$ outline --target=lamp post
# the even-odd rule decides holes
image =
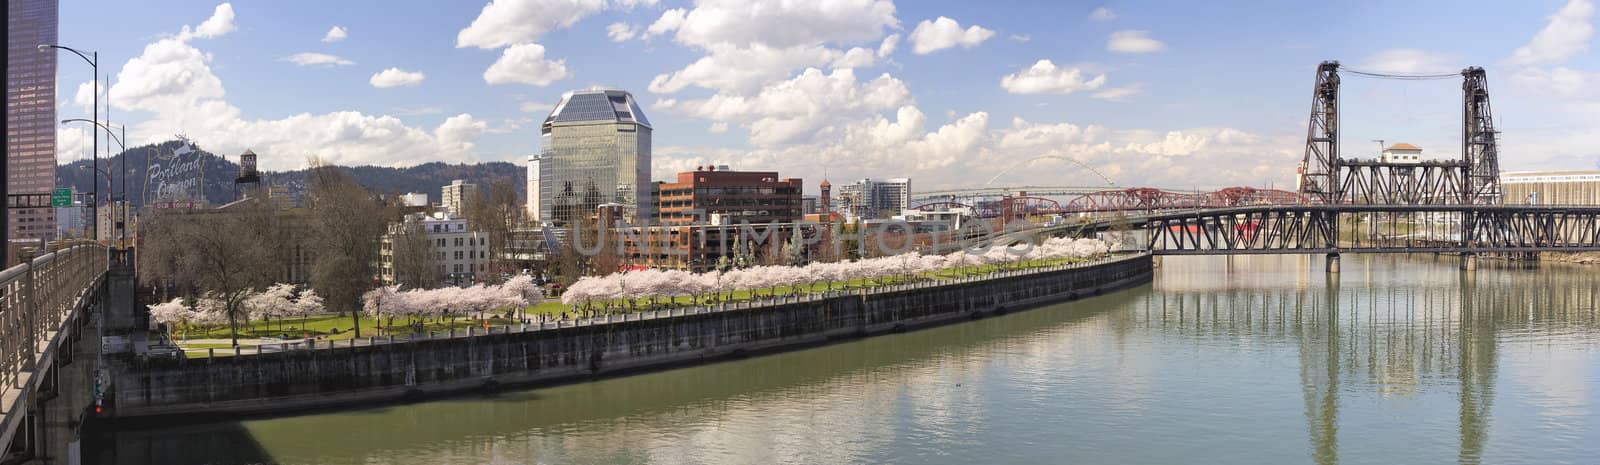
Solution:
[[[82,51],[69,47],[56,44],[39,44],[37,49],[42,52],[48,52],[53,49],[67,50],[85,60],[91,67],[93,71],[93,120],[98,126],[98,93],[99,79],[97,59],[97,51],[90,51],[87,55]],[[92,214],[90,225],[92,231],[98,232],[98,184],[96,180],[92,185],[92,195],[95,199],[91,203]],[[94,137],[92,142],[93,166],[98,170],[98,137]],[[91,179],[95,172],[91,169]]]
[[[77,122],[84,122],[89,123],[106,132],[108,138],[117,144],[123,154],[123,193],[120,197],[125,203],[127,178],[126,167],[127,158],[125,153],[127,149],[124,142],[125,134],[125,126],[119,126],[122,136],[120,137],[107,125],[97,121],[79,118],[63,119],[62,124]],[[119,234],[118,240],[120,249],[126,246],[120,243],[126,241],[126,224],[124,219],[123,225],[117,227]],[[98,213],[96,209],[95,228],[97,234]],[[119,197],[113,192],[110,200],[114,200]],[[112,214],[115,215],[115,204],[112,203]],[[96,157],[96,166],[92,172],[99,171]],[[96,207],[98,204],[98,197],[96,193]],[[124,206],[124,216],[126,216],[126,206]],[[98,182],[96,181],[95,185],[97,190]],[[108,242],[112,239],[108,237]]]

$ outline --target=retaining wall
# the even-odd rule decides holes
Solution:
[[[940,285],[864,293],[775,305],[606,324],[366,346],[206,359],[125,361],[117,366],[112,416],[119,419],[181,415],[185,420],[242,414],[276,414],[327,407],[421,399],[430,396],[510,387],[582,381],[604,376],[709,362],[978,318],[1146,283],[1152,279],[1152,257],[1137,255],[1088,266],[1007,275]]]

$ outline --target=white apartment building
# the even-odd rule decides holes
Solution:
[[[433,259],[443,282],[454,285],[466,285],[480,280],[488,270],[488,259],[489,242],[487,234],[469,228],[466,220],[448,212],[440,211],[430,215],[420,214],[407,215],[403,223],[390,224],[389,233],[383,237],[380,252],[380,280],[386,285],[395,283],[394,256],[394,239],[399,235],[418,229],[426,236]],[[419,229],[412,228],[419,225]]]
[[[541,183],[540,172],[542,159],[540,155],[537,154],[528,156],[527,176],[526,174],[527,182],[526,188],[527,194],[526,207],[530,218],[534,224],[539,224],[542,220],[540,215]]]
[[[911,182],[910,178],[894,178],[878,180],[868,178],[849,184],[838,186],[838,194],[833,198],[839,205],[835,206],[836,211],[842,211],[850,218],[888,218],[910,208]]]
[[[442,188],[441,204],[447,212],[458,216],[465,215],[465,209],[472,205],[478,194],[478,185],[467,183],[463,180],[457,179]]]

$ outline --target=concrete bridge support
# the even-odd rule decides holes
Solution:
[[[1340,273],[1340,253],[1330,253],[1326,255],[1326,273]]]
[[[1478,262],[1478,257],[1475,253],[1465,252],[1460,255],[1460,269],[1464,271],[1472,271],[1476,270]]]

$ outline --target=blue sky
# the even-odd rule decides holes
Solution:
[[[231,155],[251,147],[269,169],[300,168],[312,157],[343,164],[408,165],[430,161],[521,161],[538,150],[537,125],[564,91],[597,85],[634,91],[655,125],[655,177],[713,162],[807,178],[809,191],[824,173],[831,179],[911,176],[917,189],[995,185],[1089,185],[1105,183],[1078,165],[1092,166],[1119,186],[1206,187],[1292,184],[1294,166],[1301,156],[1314,67],[1323,59],[1336,59],[1353,69],[1410,73],[1458,71],[1469,64],[1486,67],[1502,135],[1504,169],[1594,169],[1600,162],[1600,59],[1593,50],[1594,1],[1293,3],[1285,2],[974,2],[859,0],[789,2],[630,0],[497,1],[493,3],[457,2],[164,1],[62,2],[61,43],[98,51],[110,80],[111,115],[140,143],[184,132],[209,149]],[[1436,158],[1459,153],[1459,80],[1413,82],[1363,79],[1346,74],[1343,90],[1345,156],[1373,156],[1378,140],[1415,142]],[[63,55],[59,75],[62,118],[86,114],[88,68]],[[61,162],[83,157],[84,131],[62,129]],[[335,25],[347,32],[340,41],[326,36]]]

